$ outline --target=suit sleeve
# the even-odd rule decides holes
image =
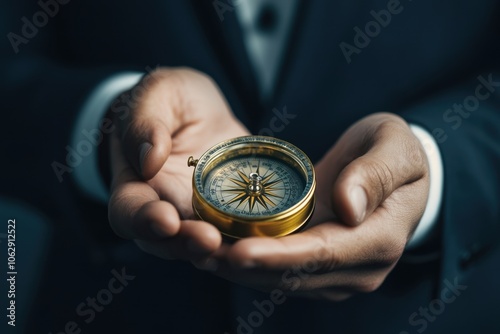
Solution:
[[[442,93],[417,106],[410,108],[403,115],[408,121],[419,125],[432,133],[439,147],[442,156],[444,172],[444,186],[442,207],[440,221],[442,229],[440,234],[442,273],[443,279],[458,277],[467,270],[472,263],[481,258],[488,255],[491,250],[499,244],[500,218],[500,71],[481,74],[469,81]]]
[[[75,193],[71,175],[90,151],[98,150],[94,145],[75,153],[79,149],[71,146],[71,139],[78,113],[91,92],[99,83],[116,73],[128,70],[123,68],[112,68],[108,66],[95,67],[84,64],[72,62],[71,51],[65,42],[64,28],[59,20],[61,15],[37,14],[43,12],[37,1],[25,1],[7,2],[0,3],[0,28],[5,34],[0,45],[0,86],[3,119],[0,126],[2,137],[2,152],[8,163],[3,164],[0,178],[1,192],[13,197],[22,198],[53,213],[59,211],[64,204],[66,194],[71,197]],[[60,3],[59,12],[65,8]]]

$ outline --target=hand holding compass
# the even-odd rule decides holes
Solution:
[[[201,221],[194,215],[192,207],[192,169],[186,167],[186,160],[190,155],[201,156],[207,148],[229,138],[250,134],[232,114],[225,100],[212,80],[196,71],[184,69],[159,69],[143,79],[144,91],[139,100],[135,101],[137,107],[125,118],[116,122],[117,129],[114,131],[110,149],[112,177],[111,197],[109,203],[109,216],[111,227],[119,236],[134,240],[143,250],[161,257],[190,260],[211,253],[220,247],[222,240],[220,232],[211,224]]]
[[[398,260],[425,208],[429,179],[425,154],[419,142],[403,120],[392,114],[375,114],[367,117],[352,126],[315,167],[317,181],[315,210],[306,230],[281,237],[246,237],[232,244],[222,242],[221,233],[214,225],[197,219],[193,210],[193,170],[186,167],[186,158],[191,155],[200,158],[194,170],[199,169],[203,186],[201,193],[209,205],[217,207],[217,201],[230,204],[219,208],[238,219],[270,214],[276,207],[282,213],[292,208],[288,203],[277,180],[291,180],[300,194],[296,199],[304,198],[309,205],[300,206],[303,212],[309,212],[311,202],[305,190],[309,181],[306,165],[296,160],[282,160],[290,154],[274,156],[268,152],[250,152],[248,156],[240,156],[240,151],[225,162],[212,155],[206,161],[212,161],[217,168],[200,164],[205,151],[231,138],[247,136],[248,132],[232,115],[225,101],[212,81],[194,70],[157,70],[158,82],[148,89],[129,118],[118,124],[118,129],[112,138],[111,165],[113,176],[109,212],[111,226],[118,235],[134,240],[144,251],[166,259],[184,259],[229,280],[264,290],[279,288],[287,292],[335,300],[344,299],[356,292],[374,290],[381,284]],[[280,172],[266,180],[272,171],[264,171],[266,162],[272,162],[273,169]],[[303,269],[299,281],[287,274],[296,269]],[[264,235],[282,235],[297,229],[287,227],[284,231]],[[333,215],[334,209],[341,222]]]

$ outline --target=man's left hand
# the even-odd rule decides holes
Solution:
[[[316,199],[316,210],[306,229],[299,233],[280,238],[253,237],[240,240],[232,244],[223,244],[213,255],[193,263],[199,268],[213,271],[217,275],[232,281],[264,291],[279,289],[287,293],[331,300],[342,300],[360,292],[371,292],[378,288],[397,263],[423,214],[427,200],[429,188],[428,162],[423,148],[404,120],[394,114],[378,113],[366,117],[350,127],[315,167],[317,180]]]

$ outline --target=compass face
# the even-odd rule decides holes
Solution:
[[[287,210],[299,201],[305,186],[305,181],[302,175],[291,166],[271,156],[258,155],[235,157],[223,162],[206,175],[204,187],[204,197],[215,207],[228,213],[243,217],[250,217],[269,216]]]
[[[308,221],[314,211],[315,203],[314,195],[315,187],[314,167],[308,157],[296,147],[285,141],[271,137],[259,136],[248,136],[231,139],[217,144],[204,153],[199,159],[188,158],[188,166],[195,167],[193,174],[193,211],[199,219],[212,223],[227,237],[235,239],[252,236],[263,236],[280,237],[297,231]]]

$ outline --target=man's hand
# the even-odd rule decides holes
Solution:
[[[382,113],[369,116],[354,124],[316,166],[317,182],[317,206],[311,222],[305,231],[278,239],[268,238],[247,238],[230,245],[225,244],[211,256],[193,263],[200,268],[214,271],[218,275],[233,281],[262,290],[281,289],[289,293],[336,300],[342,300],[358,292],[370,292],[379,287],[400,258],[406,245],[424,212],[428,195],[429,181],[428,164],[423,148],[406,123],[396,115]]]
[[[221,235],[215,227],[205,222],[195,220],[192,209],[192,177],[193,169],[187,166],[187,158],[192,155],[198,157],[208,149],[220,141],[239,136],[247,135],[248,131],[235,119],[217,87],[208,77],[192,70],[182,69],[159,69],[145,77],[139,85],[142,93],[139,97],[133,96],[133,111],[115,115],[118,129],[111,138],[112,195],[109,204],[109,220],[114,231],[122,237],[135,240],[139,247],[145,251],[164,258],[195,259],[208,254],[219,248],[221,244]]]

